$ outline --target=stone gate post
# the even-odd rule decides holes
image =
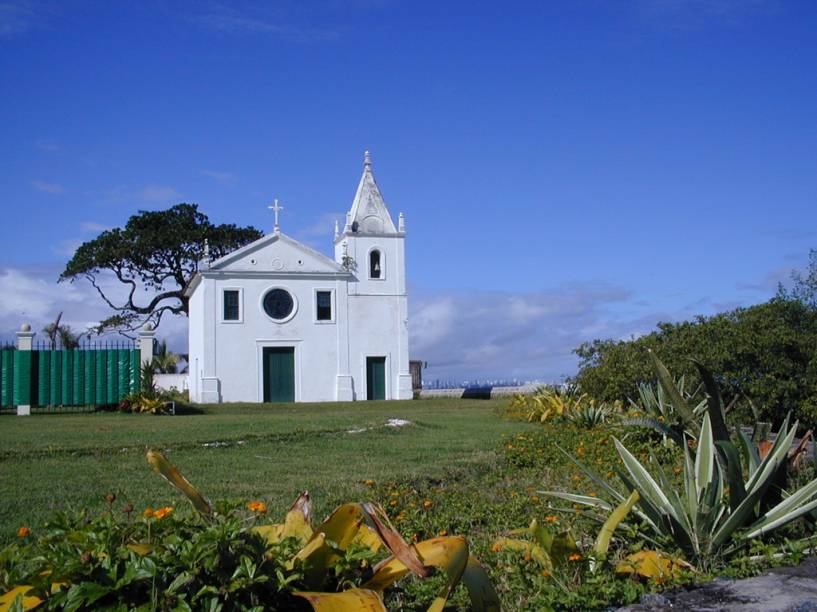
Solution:
[[[140,367],[153,361],[155,337],[155,331],[150,323],[146,323],[138,333],[139,335],[140,357]]]
[[[14,381],[13,392],[14,402],[17,406],[17,416],[26,416],[31,414],[32,358],[33,338],[37,332],[32,332],[30,324],[24,323],[16,334],[17,338],[17,350],[14,356]]]

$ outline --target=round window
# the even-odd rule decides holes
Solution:
[[[275,288],[266,293],[263,300],[263,307],[266,314],[275,320],[281,320],[285,319],[291,315],[294,308],[294,302],[292,297],[285,289]]]

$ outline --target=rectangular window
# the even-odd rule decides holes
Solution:
[[[223,321],[238,321],[240,317],[239,306],[239,290],[223,290]]]
[[[332,306],[331,291],[316,291],[317,307],[317,321],[332,321]]]

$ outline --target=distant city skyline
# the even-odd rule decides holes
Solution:
[[[768,300],[817,243],[817,4],[762,0],[635,0],[625,3],[582,1],[570,3],[441,3],[374,0],[295,2],[144,2],[131,5],[85,1],[6,0],[0,7],[0,121],[2,222],[0,226],[0,338],[10,338],[23,321],[39,330],[63,311],[63,320],[79,331],[110,312],[84,282],[55,283],[75,247],[107,228],[122,226],[134,213],[194,201],[213,220],[273,230],[273,214],[266,208],[279,199],[281,231],[329,255],[335,219],[341,221],[352,200],[366,149],[372,152],[375,174],[392,215],[406,213],[411,357],[428,362],[426,380],[513,379],[555,381],[576,371],[575,347],[592,338],[625,338],[652,330],[658,321],[676,321]],[[163,322],[160,332],[178,352],[185,347],[185,320]]]

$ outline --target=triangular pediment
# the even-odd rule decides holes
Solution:
[[[350,222],[357,232],[374,234],[393,233],[397,231],[375,179],[371,167],[371,159],[367,151],[364,163],[364,171],[359,183],[350,213]]]
[[[323,273],[348,273],[342,266],[323,254],[281,233],[271,233],[211,263],[209,270],[237,272],[300,273],[308,274]]]

